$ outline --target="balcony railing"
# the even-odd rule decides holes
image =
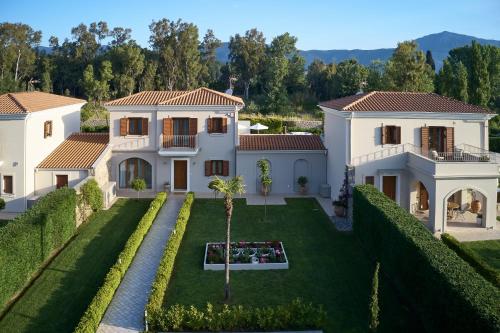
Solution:
[[[407,143],[387,148],[376,152],[375,152],[352,158],[351,165],[356,166],[370,162],[401,154],[409,152],[419,155],[436,162],[491,162],[496,163],[496,158],[497,154],[484,149],[466,144],[455,146],[452,152],[440,152],[430,149],[426,151],[422,150],[422,148],[409,143]]]
[[[178,148],[188,148],[193,149],[197,148],[198,142],[198,135],[160,135],[161,146],[163,149]]]

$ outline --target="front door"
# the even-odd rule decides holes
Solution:
[[[383,193],[391,199],[395,201],[396,201],[396,192],[397,176],[383,176]]]
[[[56,175],[56,189],[59,189],[63,187],[68,186],[68,175]]]
[[[180,190],[184,191],[187,190],[187,160],[174,160],[174,190]]]

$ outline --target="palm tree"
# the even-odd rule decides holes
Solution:
[[[228,301],[230,297],[230,276],[229,270],[230,248],[230,237],[231,221],[233,209],[233,196],[236,194],[241,194],[245,192],[245,186],[242,176],[237,176],[230,179],[222,179],[216,176],[215,176],[210,183],[211,189],[223,194],[224,196],[224,203],[226,218],[226,225],[227,229],[226,231],[225,254],[225,286],[224,290],[225,296],[225,301]]]

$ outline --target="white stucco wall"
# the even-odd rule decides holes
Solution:
[[[349,140],[348,135],[349,125],[349,121],[342,117],[329,113],[325,113],[324,124],[324,144],[328,151],[327,159],[328,161],[327,178],[327,182],[331,187],[331,198],[333,199],[337,198],[344,178],[345,165],[348,164],[349,146],[348,144]]]
[[[298,192],[297,178],[300,176],[306,176],[308,180],[307,188],[309,193],[313,194],[319,192],[320,185],[326,183],[326,156],[324,151],[295,151],[291,152],[279,151],[237,151],[237,174],[243,176],[246,186],[246,193],[259,193],[260,189],[258,179],[259,175],[257,165],[257,161],[261,159],[266,159],[270,162],[271,170],[271,175],[273,182],[271,188],[271,193],[293,193]]]
[[[68,175],[68,187],[72,188],[79,183],[89,176],[88,170],[58,170],[42,169],[38,169],[35,173],[35,180],[36,188],[35,195],[39,196],[44,195],[56,189],[56,175]]]

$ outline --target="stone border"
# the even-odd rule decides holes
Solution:
[[[285,263],[247,263],[233,264],[229,264],[230,270],[266,270],[285,269],[289,269],[289,262],[282,242],[280,242],[284,257],[285,257]],[[204,270],[208,270],[219,271],[225,269],[225,264],[207,264],[207,254],[208,246],[212,244],[219,244],[224,242],[207,242],[205,248],[205,253],[204,257],[203,266]],[[266,243],[264,242],[253,242],[256,243]]]

